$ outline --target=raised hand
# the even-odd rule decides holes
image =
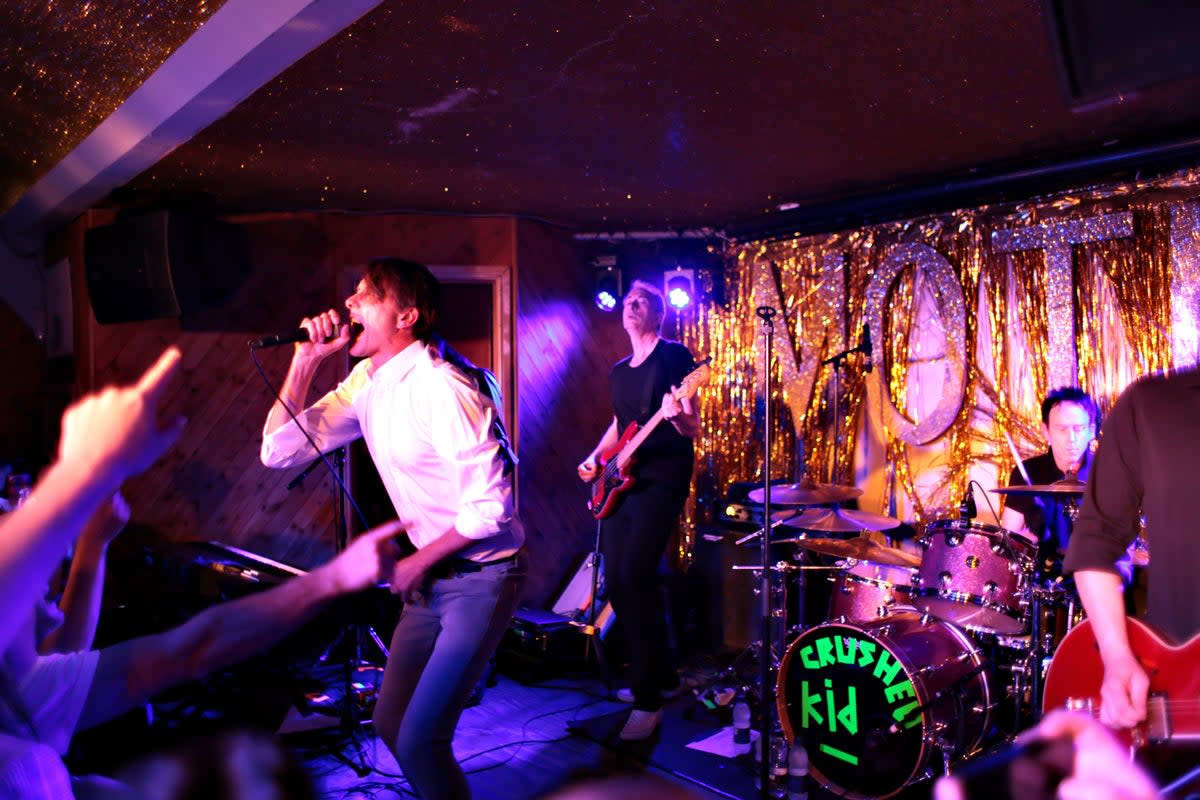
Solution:
[[[394,567],[400,556],[400,547],[395,538],[404,531],[403,523],[397,520],[379,526],[356,537],[344,551],[326,565],[340,592],[347,593],[361,590],[391,579]]]
[[[162,398],[177,370],[181,356],[177,347],[169,347],[133,386],[111,387],[82,399],[65,411],[59,449],[59,462],[102,478],[116,488],[124,478],[141,472],[159,458],[179,437],[185,421],[181,416],[163,421],[159,408]]]

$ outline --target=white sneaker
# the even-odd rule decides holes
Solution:
[[[663,714],[662,710],[652,711],[633,709],[618,738],[625,741],[637,741],[649,738],[655,731],[662,719]]]
[[[619,701],[626,703],[633,703],[635,699],[631,688],[621,688],[616,692],[616,696]],[[664,700],[673,699],[680,696],[683,692],[682,684],[674,688],[661,691],[661,695]]]

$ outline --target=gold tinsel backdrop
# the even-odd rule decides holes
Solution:
[[[1006,431],[1022,459],[1047,450],[1041,434],[1040,400],[1051,388],[1073,384],[1092,394],[1106,411],[1127,384],[1142,374],[1190,365],[1197,354],[1197,290],[1200,280],[1200,170],[1189,170],[1153,181],[1091,187],[1022,203],[971,209],[829,234],[733,244],[726,253],[725,306],[701,304],[683,324],[681,337],[698,356],[713,358],[713,379],[699,391],[704,424],[697,479],[700,501],[689,504],[684,549],[711,512],[710,501],[736,481],[762,481],[763,426],[769,409],[772,423],[772,478],[794,480],[803,472],[817,481],[856,485],[864,490],[859,507],[896,516],[917,527],[954,515],[971,479],[987,490],[1005,484],[1015,459]],[[867,373],[862,353],[850,354],[836,377],[826,359],[858,344],[865,324],[874,344],[874,368]],[[765,325],[756,309],[774,307],[771,397],[763,400]],[[975,490],[981,521],[993,521],[999,496]]]

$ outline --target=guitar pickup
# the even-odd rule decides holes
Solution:
[[[1147,744],[1165,744],[1172,740],[1174,733],[1166,695],[1161,693],[1152,693],[1147,699],[1147,714],[1145,728]]]

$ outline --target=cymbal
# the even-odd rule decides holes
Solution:
[[[862,494],[862,489],[834,484],[821,484],[807,478],[797,483],[771,486],[771,499],[773,504],[786,505],[821,505],[844,502],[856,498]],[[751,502],[760,503],[764,502],[765,489],[761,487],[749,492],[747,496]]]
[[[807,539],[795,541],[804,549],[831,556],[913,568],[919,567],[921,563],[920,557],[897,548],[885,547],[865,538],[855,538],[846,540],[830,539]]]
[[[1028,496],[1081,496],[1086,488],[1086,482],[1073,479],[1063,479],[1050,484],[1016,485],[992,489],[992,493]]]
[[[858,510],[836,507],[831,509],[810,509],[787,522],[789,527],[821,532],[852,532],[864,530],[880,531],[894,528],[900,525],[900,521],[891,517]]]

